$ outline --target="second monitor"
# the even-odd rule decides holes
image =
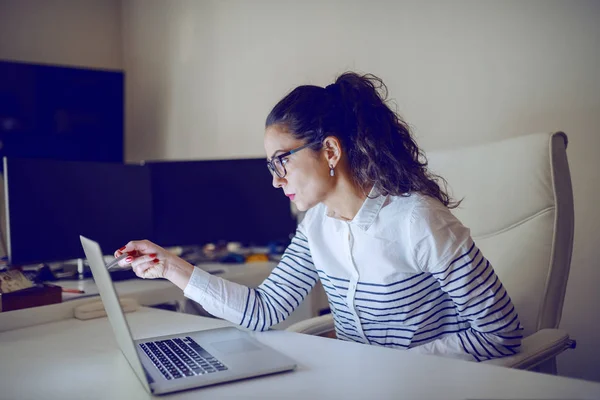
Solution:
[[[273,241],[288,241],[296,228],[296,218],[292,215],[290,202],[281,191],[274,188],[264,159],[260,158],[246,159],[187,161],[153,162],[145,164],[150,170],[152,186],[152,196],[154,240],[162,246],[181,246],[220,242],[240,242],[246,245],[254,245],[263,246]]]
[[[6,240],[9,263],[13,266],[66,260],[85,257],[79,241],[79,235],[86,235],[97,239],[106,250],[118,249],[130,240],[147,237],[152,231],[152,222],[150,190],[150,177],[147,169],[138,165],[125,165],[118,163],[109,163],[10,158],[4,157],[4,174],[6,213]]]
[[[66,260],[84,257],[78,241],[81,234],[95,238],[106,250],[119,248],[130,240],[149,239],[162,246],[192,246],[221,242],[241,242],[246,245],[264,246],[272,242],[287,242],[296,229],[296,221],[291,212],[289,200],[278,190],[274,189],[264,159],[221,160],[215,161],[176,161],[148,163],[144,166],[68,161],[5,158],[5,198],[7,205],[7,248],[10,265],[19,265]]]

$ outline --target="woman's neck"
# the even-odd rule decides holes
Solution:
[[[365,191],[357,185],[342,177],[339,177],[335,189],[324,202],[331,216],[340,219],[350,221],[355,217],[365,201],[370,190]]]

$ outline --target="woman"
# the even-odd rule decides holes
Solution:
[[[448,210],[456,205],[438,183],[445,181],[428,172],[426,160],[413,139],[405,122],[386,105],[387,88],[376,76],[345,73],[328,87],[300,86],[280,101],[267,117],[264,143],[274,187],[281,188],[300,211],[307,211],[281,261],[268,278],[255,290],[209,274],[148,241],[133,241],[114,253],[117,257],[126,252],[131,254],[121,265],[131,264],[137,275],[144,278],[166,278],[184,290],[185,296],[197,302],[213,315],[254,330],[264,330],[285,319],[303,300],[319,278],[324,286],[335,322],[336,335],[340,339],[478,361],[516,353],[521,345],[522,330],[516,311],[506,291],[470,236],[470,232]]]

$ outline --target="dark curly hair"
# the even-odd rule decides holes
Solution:
[[[408,196],[415,191],[437,199],[449,208],[456,208],[460,202],[454,202],[447,193],[447,181],[427,170],[427,159],[414,140],[407,125],[400,116],[388,106],[388,89],[381,79],[371,74],[362,75],[352,72],[346,72],[338,77],[335,82],[325,88],[311,85],[299,86],[277,103],[266,119],[266,126],[281,125],[295,137],[308,143],[316,142],[312,150],[319,150],[326,136],[337,136],[346,153],[355,183],[365,191],[374,185],[382,195]]]

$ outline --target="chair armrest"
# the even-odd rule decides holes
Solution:
[[[570,339],[566,332],[558,329],[543,329],[523,339],[520,352],[515,355],[483,361],[483,363],[520,369],[531,369],[544,362],[555,357],[567,349],[575,347],[575,341]],[[332,314],[327,314],[322,316],[312,318],[298,322],[290,326],[286,330],[288,331],[313,335],[322,335],[334,330],[334,322]]]
[[[520,369],[530,369],[546,361],[555,357],[566,349],[575,347],[575,341],[570,339],[566,332],[558,329],[543,329],[523,339],[520,352],[514,355],[510,356],[483,361],[484,363]]]
[[[322,335],[330,332],[334,330],[334,322],[332,314],[327,314],[317,317],[315,317],[304,320],[291,325],[285,330],[288,331],[307,334],[314,335]]]

